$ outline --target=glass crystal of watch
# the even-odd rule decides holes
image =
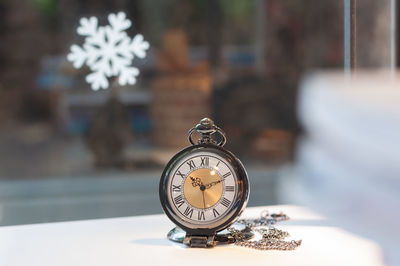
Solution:
[[[170,219],[179,227],[186,231],[185,243],[190,246],[205,247],[215,245],[214,237],[216,233],[230,226],[239,216],[247,204],[249,192],[249,187],[247,174],[242,164],[233,154],[222,147],[225,142],[225,135],[221,129],[215,126],[211,119],[205,118],[195,127],[189,131],[189,141],[194,144],[191,138],[192,133],[196,131],[202,136],[197,144],[188,147],[174,156],[167,165],[160,180],[160,199],[164,210]],[[220,134],[223,139],[218,142],[211,137],[214,133]]]

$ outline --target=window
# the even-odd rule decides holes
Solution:
[[[202,118],[208,116],[226,131],[228,139],[227,147],[243,161],[249,173],[252,186],[249,206],[280,203],[277,183],[281,174],[292,161],[296,138],[301,130],[296,120],[296,95],[299,82],[304,73],[313,69],[353,67],[389,67],[395,64],[395,36],[394,1],[345,1],[215,0],[118,1],[40,0],[20,1],[4,0],[0,5],[0,122],[0,225],[6,225],[162,213],[158,197],[158,183],[163,168],[172,155],[189,144],[186,138],[187,131]],[[89,72],[88,68],[75,69],[67,59],[71,44],[83,44],[83,37],[77,35],[76,30],[81,17],[97,16],[101,25],[107,25],[107,14],[124,11],[133,24],[127,31],[130,37],[140,32],[151,45],[146,58],[135,58],[133,65],[141,70],[135,85],[119,86],[115,78],[110,78],[110,89],[93,91],[84,78]],[[356,14],[356,20],[352,20],[351,14]]]

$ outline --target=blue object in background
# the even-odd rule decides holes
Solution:
[[[87,131],[89,127],[90,119],[87,115],[83,114],[82,114],[75,116],[69,120],[66,124],[66,131],[71,134],[85,134]]]
[[[151,128],[151,124],[149,115],[147,110],[139,109],[135,109],[137,110],[131,110],[130,113],[130,118],[131,128],[135,131],[133,132],[142,133],[149,133]]]

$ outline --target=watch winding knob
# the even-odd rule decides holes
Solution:
[[[189,130],[188,134],[188,138],[189,142],[193,145],[195,145],[195,144],[192,139],[192,134],[196,131],[200,134],[201,138],[197,140],[198,144],[213,144],[221,146],[224,146],[226,142],[226,137],[224,132],[222,129],[215,125],[213,120],[209,118],[206,117],[201,120],[197,125]],[[212,139],[211,135],[216,134],[214,133],[218,133],[220,137],[219,141]]]

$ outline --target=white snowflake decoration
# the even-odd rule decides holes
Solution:
[[[71,51],[66,58],[72,62],[75,68],[80,68],[85,62],[92,72],[92,73],[86,76],[86,81],[91,84],[92,90],[97,90],[101,88],[106,89],[109,85],[108,77],[118,76],[118,83],[122,86],[129,84],[136,84],[136,77],[139,73],[139,69],[135,67],[131,66],[134,57],[143,58],[146,56],[146,51],[149,47],[149,43],[145,41],[141,34],[136,34],[132,40],[125,31],[131,26],[131,22],[123,11],[116,14],[110,14],[108,17],[109,25],[105,26],[98,26],[98,19],[95,17],[85,18],[81,18],[80,25],[77,29],[78,34],[86,37],[83,47],[74,44],[71,47]]]

